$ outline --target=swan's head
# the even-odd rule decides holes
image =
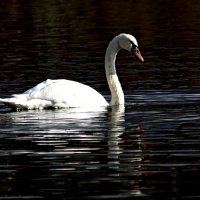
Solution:
[[[120,48],[124,49],[132,53],[139,61],[144,62],[144,60],[139,50],[137,41],[135,37],[129,34],[121,34],[117,36],[119,43]]]

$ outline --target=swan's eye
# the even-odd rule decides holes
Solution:
[[[139,46],[135,45],[132,41],[130,41],[132,48],[132,49],[137,47]]]

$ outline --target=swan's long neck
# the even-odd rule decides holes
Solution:
[[[116,72],[115,64],[116,56],[118,52],[120,49],[119,42],[117,37],[115,37],[109,44],[106,51],[105,60],[105,68],[107,80],[111,93],[111,100],[110,105],[123,105],[124,103],[124,94],[120,83]]]

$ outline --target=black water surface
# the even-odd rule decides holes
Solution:
[[[146,63],[139,63],[127,52],[121,51],[118,56],[116,65],[119,77],[125,94],[126,102],[125,109],[118,107],[93,112],[82,109],[35,111],[14,112],[0,103],[0,199],[150,199],[199,199],[200,169],[200,80],[199,62],[200,48],[199,38],[200,32],[200,2],[196,0],[151,1],[147,0],[110,1],[44,0],[16,0],[9,1],[1,0],[0,5],[0,98],[7,97],[11,94],[22,92],[47,78],[56,79],[66,78],[88,84],[100,92],[109,100],[110,96],[104,73],[104,55],[106,47],[112,37],[122,32],[130,33],[136,36]]]

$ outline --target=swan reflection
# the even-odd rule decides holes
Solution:
[[[34,173],[35,166],[39,166],[37,173],[38,180],[45,179],[52,180],[56,186],[57,180],[62,180],[65,185],[65,176],[70,182],[79,181],[83,189],[86,183],[89,184],[93,183],[102,184],[102,179],[106,178],[109,184],[114,184],[124,177],[124,172],[134,175],[139,174],[140,168],[138,162],[134,163],[134,158],[139,156],[139,153],[135,156],[130,153],[126,159],[123,154],[126,150],[124,138],[126,138],[125,133],[125,119],[124,106],[113,106],[112,108],[98,111],[89,111],[79,109],[57,110],[18,112],[0,114],[0,119],[7,117],[7,124],[1,130],[6,132],[6,128],[13,131],[7,133],[7,139],[21,150],[15,151],[15,156],[27,155],[26,160],[30,174],[26,174],[22,169],[23,176],[32,176]],[[141,194],[140,189],[126,189],[126,194],[133,195]],[[123,165],[127,158],[132,164],[133,162],[133,166]],[[88,180],[84,183],[80,182],[83,180]],[[47,185],[43,189],[51,187]],[[138,151],[133,149],[133,153]],[[20,161],[18,161],[17,165],[20,165]],[[43,171],[45,168],[45,175]],[[68,189],[71,190],[70,186]]]
[[[109,165],[110,163],[111,167],[118,168],[120,163],[119,162],[119,156],[122,152],[122,151],[119,146],[122,139],[120,136],[124,134],[125,129],[124,113],[124,109],[125,109],[123,105],[119,106],[113,106],[111,112],[109,120],[108,135],[108,155]]]

